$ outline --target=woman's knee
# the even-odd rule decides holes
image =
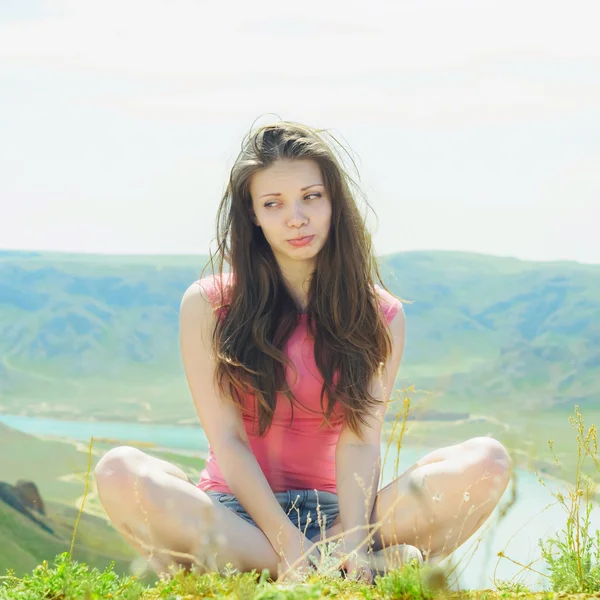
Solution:
[[[106,498],[113,495],[118,495],[121,501],[126,501],[137,480],[139,486],[149,468],[145,464],[146,455],[136,448],[129,446],[118,446],[105,453],[98,462],[94,470],[94,475],[98,489],[100,495]]]
[[[502,493],[506,488],[512,473],[512,460],[506,448],[497,440],[491,437],[476,437],[465,442],[465,450],[476,453],[478,459],[478,465],[482,473],[482,479],[488,481],[491,488],[495,491]]]

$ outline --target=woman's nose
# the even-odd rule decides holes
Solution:
[[[306,216],[301,206],[297,205],[293,205],[292,212],[289,219],[289,224],[294,225],[304,223],[306,220]]]

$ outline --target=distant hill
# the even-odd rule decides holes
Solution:
[[[199,275],[208,257],[150,256],[113,256],[4,251],[0,253],[0,412],[77,418],[128,419],[167,422],[196,419],[181,365],[178,341],[178,311],[183,292]],[[571,410],[573,403],[592,406],[600,401],[600,266],[566,262],[541,263],[458,252],[408,252],[386,256],[381,260],[383,280],[393,293],[406,300],[407,344],[396,387],[413,386],[433,392],[427,403],[436,409],[494,413],[510,410]]]
[[[420,388],[436,390],[441,405],[451,402],[453,407],[471,409],[475,403],[499,409],[565,409],[570,413],[574,402],[585,408],[600,407],[600,265],[585,265],[573,262],[534,262],[457,252],[412,252],[388,256],[384,278],[393,292],[415,302],[407,307],[407,348],[404,374]]]

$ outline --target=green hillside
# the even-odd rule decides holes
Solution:
[[[88,444],[43,440],[0,424],[0,482],[14,484],[19,479],[35,482],[45,506],[46,516],[34,512],[34,516],[53,531],[54,536],[0,499],[0,574],[12,567],[19,574],[29,572],[44,560],[52,561],[57,554],[69,550],[76,520],[83,500],[88,462]],[[93,470],[99,459],[112,445],[105,443],[95,443],[93,447],[88,489],[75,540],[74,556],[90,565],[103,569],[112,560],[116,560],[115,571],[128,574],[131,561],[138,555],[113,528],[98,499]],[[193,478],[197,478],[204,465],[203,460],[145,447],[145,452],[178,465]]]
[[[202,270],[207,257],[149,256],[114,256],[0,251],[0,412],[69,418],[90,418],[167,422],[197,421],[180,362],[178,339],[178,311],[182,294]],[[570,412],[574,403],[590,408],[600,400],[600,266],[566,262],[541,263],[458,252],[405,252],[383,257],[382,266],[385,283],[397,295],[406,300],[407,344],[397,386],[429,390],[428,407],[450,411],[459,410],[505,417],[518,410]]]
[[[88,458],[86,453],[77,450],[74,445],[62,442],[42,440],[6,426],[0,423],[0,456],[7,457],[0,462],[0,480],[13,484],[19,479],[31,480],[35,483],[44,501],[54,501],[72,505],[83,493],[83,476],[87,469]],[[73,474],[81,474],[81,479],[76,478]]]
[[[3,542],[0,546],[0,572],[5,573],[8,568],[14,569],[18,576],[29,572],[44,560],[52,561],[56,554],[69,551],[77,511],[60,505],[49,504],[48,509],[48,518],[43,520],[50,524],[56,536],[48,533],[14,509],[0,501],[0,538]],[[113,559],[116,563],[115,568],[118,572],[127,573],[135,553],[107,522],[84,513],[79,522],[73,556],[99,568],[105,568]]]
[[[55,534],[50,533],[0,499],[0,572],[4,573],[7,568],[13,568],[18,573],[28,572],[43,560],[52,560],[59,552],[69,551],[75,523],[85,488],[85,476],[88,461],[87,454],[76,449],[72,444],[42,440],[7,427],[0,424],[0,455],[3,459],[0,463],[0,481],[14,484],[18,478],[36,483],[45,506],[46,515],[34,514],[35,518],[47,525]],[[79,523],[73,555],[100,568],[108,565],[113,558],[118,564],[118,570],[127,569],[131,559],[135,554],[105,518],[83,512]],[[95,496],[94,482],[90,480],[90,502],[86,504],[86,511],[103,513]],[[97,460],[102,451],[97,451],[93,465]]]
[[[438,416],[409,421],[406,442],[436,447],[489,432],[506,444],[524,465],[567,476],[573,471],[577,455],[567,421],[575,403],[581,407],[588,424],[600,422],[600,266],[571,263],[538,263],[464,253],[412,252],[391,255],[382,260],[383,279],[392,292],[404,299],[407,322],[406,349],[396,388],[415,387],[412,404]],[[126,420],[167,423],[198,422],[180,362],[178,338],[178,313],[182,293],[201,273],[206,257],[149,257],[76,255],[49,253],[0,252],[0,413],[81,419]],[[17,479],[35,481],[49,513],[44,519],[57,533],[53,536],[9,506],[0,501],[0,573],[10,566],[20,574],[68,549],[84,490],[88,459],[87,444],[43,440],[0,425],[0,456],[0,481],[14,484]],[[75,557],[101,569],[115,559],[117,572],[126,573],[135,554],[106,520],[92,478],[76,540]],[[194,479],[203,466],[201,460],[145,447],[145,451],[179,465]],[[547,439],[552,438],[565,471],[556,469],[547,447]],[[98,442],[94,448],[92,467],[111,444]],[[461,411],[468,417],[452,418]]]
[[[468,410],[472,412],[505,416],[516,410],[555,410],[571,412],[574,402],[585,408],[600,406],[600,319],[600,266],[565,262],[541,263],[463,253],[429,252],[394,254],[386,262],[384,279],[395,293],[413,302],[407,306],[407,346],[403,380],[436,393],[433,400],[440,407]]]

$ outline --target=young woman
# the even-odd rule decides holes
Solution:
[[[269,569],[273,576],[313,564],[321,542],[335,539],[341,568],[370,582],[390,556],[422,559],[439,561],[468,539],[490,515],[508,485],[511,461],[503,445],[490,437],[478,437],[428,454],[386,487],[378,490],[381,457],[380,446],[384,415],[402,357],[405,334],[403,305],[383,285],[363,218],[357,207],[349,179],[329,144],[314,130],[298,123],[281,122],[250,132],[232,169],[229,183],[217,214],[219,271],[192,284],[182,297],[180,323],[181,352],[191,394],[211,450],[197,485],[175,466],[130,447],[113,448],[102,457],[95,470],[99,497],[115,527],[161,574],[171,566],[196,564],[198,569],[222,569],[228,562],[241,571]],[[224,261],[231,269],[223,273]]]

